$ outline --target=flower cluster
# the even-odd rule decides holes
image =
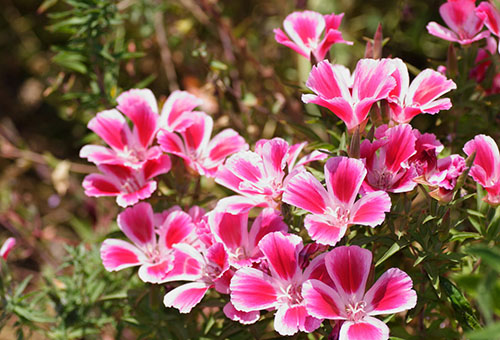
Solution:
[[[259,321],[262,311],[274,311],[274,328],[281,336],[314,331],[326,320],[336,320],[339,339],[389,339],[389,330],[386,324],[373,316],[403,312],[416,306],[417,297],[410,276],[396,268],[389,269],[366,291],[372,268],[372,252],[356,245],[338,246],[353,225],[379,227],[391,211],[391,198],[414,190],[421,183],[431,196],[447,203],[455,196],[460,178],[467,170],[466,159],[456,154],[439,158],[444,147],[433,134],[420,132],[409,124],[419,114],[436,114],[452,107],[451,99],[442,97],[456,88],[456,84],[440,72],[430,69],[420,72],[411,82],[406,64],[399,58],[361,59],[352,74],[346,67],[323,60],[332,44],[344,41],[338,28],[343,15],[323,15],[310,11],[291,13],[284,21],[285,32],[275,29],[276,41],[311,59],[314,65],[305,84],[313,93],[303,94],[302,101],[325,107],[344,122],[351,139],[349,156],[330,156],[319,149],[301,157],[307,142],[292,144],[280,138],[258,140],[251,152],[245,140],[233,129],[225,129],[211,138],[214,127],[213,117],[195,110],[202,102],[193,95],[179,91],[173,92],[160,110],[150,90],[130,90],[118,96],[116,109],[98,113],[87,125],[109,146],[89,145],[82,147],[81,156],[96,164],[101,173],[88,175],[82,183],[88,196],[116,196],[118,205],[128,207],[118,215],[118,226],[129,241],[109,238],[101,245],[101,258],[106,269],[112,272],[139,265],[138,275],[142,281],[155,284],[169,283],[164,299],[165,306],[177,308],[181,313],[189,313],[212,288],[226,301],[223,311],[228,318],[246,325]],[[219,199],[208,211],[194,205],[186,212],[178,205],[156,214],[151,204],[137,201],[151,197],[156,189],[158,177],[179,164],[170,160],[172,155],[181,158],[190,176],[206,176],[236,194]],[[449,1],[439,9],[451,31],[433,22],[428,25],[429,32],[445,39],[468,45],[489,35],[489,31],[480,32],[484,24],[495,34],[497,14],[489,3],[482,3],[476,8],[472,0]],[[500,205],[500,153],[492,138],[480,134],[464,146],[465,155],[475,157],[469,174],[487,190],[486,202]],[[291,210],[304,217],[302,237],[298,235],[287,216]],[[325,160],[323,176],[307,168]],[[386,110],[385,122],[370,114],[371,110]]]

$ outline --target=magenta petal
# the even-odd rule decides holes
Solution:
[[[245,325],[252,324],[258,321],[260,317],[260,312],[258,311],[247,312],[239,311],[233,306],[231,302],[229,302],[224,306],[223,311],[226,317],[233,321],[237,321]]]
[[[118,205],[124,208],[136,204],[138,201],[149,198],[156,189],[157,185],[155,181],[148,181],[143,187],[136,191],[131,193],[122,193],[116,197],[116,201]]]
[[[184,144],[181,138],[175,133],[167,131],[168,130],[161,129],[157,136],[158,143],[163,151],[167,153],[171,153],[181,157],[187,157],[188,153],[185,148]]]
[[[85,194],[91,197],[114,196],[118,195],[121,192],[117,183],[111,179],[104,175],[100,174],[90,174],[85,177],[82,185],[85,190]]]
[[[258,153],[262,156],[263,166],[266,172],[266,175],[273,178],[281,178],[284,174],[284,167],[285,169],[288,154],[289,144],[284,140],[280,138],[274,138],[264,143]]]
[[[429,22],[427,26],[426,26],[428,33],[437,37],[448,41],[457,42],[460,40],[455,32],[452,31],[440,25],[435,22]]]
[[[178,243],[173,246],[174,250],[174,261],[172,270],[169,271],[165,278],[165,281],[194,281],[198,280],[202,277],[204,268],[206,263],[202,255],[194,248],[188,244]]]
[[[202,299],[210,286],[203,282],[192,282],[180,286],[172,290],[165,295],[163,300],[165,307],[173,307],[178,309],[180,313],[189,313]]]
[[[369,315],[390,314],[401,312],[415,307],[417,299],[416,293],[412,288],[412,280],[406,273],[396,268],[391,268],[384,273],[370,289],[366,294],[364,300],[368,306],[364,309]]]
[[[311,174],[305,171],[303,171],[291,177],[288,181],[282,198],[283,202],[296,206],[316,214],[322,214],[325,210],[329,202],[328,194],[321,183]]]
[[[351,223],[356,224],[367,225],[373,227],[377,226],[383,222],[385,218],[385,213],[390,211],[391,207],[391,200],[388,194],[382,191],[374,191],[366,194],[359,200],[355,203],[351,211]]]
[[[439,11],[441,16],[447,25],[463,39],[470,39],[480,31],[483,26],[483,20],[476,15],[475,8],[475,1],[467,0],[456,0],[454,1],[449,1],[440,6]]]
[[[187,151],[191,154],[197,155],[201,155],[202,151],[206,149],[208,142],[210,139],[213,127],[213,120],[210,116],[203,112],[194,112],[190,115],[191,125],[181,132]]]
[[[130,143],[131,137],[131,132],[126,120],[117,110],[107,110],[99,113],[92,119],[88,122],[88,128],[93,131],[103,139],[107,144],[116,149],[123,150]]]
[[[254,221],[251,227],[249,234],[249,245],[254,248],[264,236],[272,232],[287,232],[288,228],[288,224],[284,223],[283,218],[277,210],[271,208],[267,208],[262,210],[262,211]]]
[[[108,271],[117,271],[122,269],[139,265],[145,261],[145,255],[135,246],[125,241],[117,239],[106,239],[102,244],[100,251],[101,258],[104,266]]]
[[[333,157],[328,160],[325,166],[325,179],[329,194],[334,196],[338,202],[348,208],[352,207],[367,172],[362,161],[357,159],[344,157]]]
[[[82,158],[86,158],[90,162],[97,164],[124,164],[125,162],[123,158],[117,157],[116,153],[112,150],[103,146],[95,145],[86,145],[80,150],[79,157]]]
[[[326,255],[325,262],[328,272],[335,284],[335,287],[341,297],[346,301],[362,301],[364,294],[367,280],[370,270],[372,259],[372,255],[370,251],[356,246],[343,246],[335,248]]]
[[[276,306],[279,292],[277,290],[277,282],[271,277],[256,269],[247,267],[237,270],[232,279],[230,284],[231,296],[231,302],[237,310],[248,312],[272,308]]]
[[[289,39],[288,36],[280,29],[278,28],[273,30],[275,37],[276,42],[292,49],[296,52],[300,54],[308,59],[310,58],[310,54],[309,49],[302,47],[300,47]]]
[[[484,23],[491,32],[497,36],[500,36],[500,13],[490,2],[484,1],[477,6],[476,11],[477,16],[484,21]]]
[[[287,235],[280,232],[274,232],[264,236],[258,245],[263,254],[267,259],[274,276],[277,276],[286,281],[290,281],[295,275],[298,269],[298,253],[302,248],[302,240],[299,236],[290,234]]]
[[[185,241],[192,232],[194,231],[195,227],[192,222],[192,218],[186,213],[182,211],[171,211],[160,228],[160,240],[159,242],[169,249],[175,244]]]
[[[223,243],[226,248],[233,250],[246,245],[248,240],[248,213],[233,214],[216,210],[209,215],[209,225],[214,235]]]
[[[225,272],[225,271],[229,269],[228,255],[222,243],[216,243],[209,247],[205,255],[208,262],[208,267],[217,271],[217,278],[220,278]],[[212,273],[212,277],[216,274]]]
[[[154,214],[151,205],[143,202],[126,209],[118,215],[117,222],[120,228],[130,240],[140,247],[154,246],[156,243],[156,238],[154,230]]]
[[[197,97],[185,91],[174,91],[169,96],[162,109],[159,123],[160,127],[164,128],[168,131],[181,131],[187,127],[191,122],[190,117],[191,113],[196,107],[201,105],[203,101]]]
[[[342,303],[342,299],[335,290],[319,280],[314,279],[304,282],[302,289],[302,295],[306,304],[307,310],[311,316],[323,319],[338,320],[346,319],[345,307]]]
[[[138,273],[139,277],[143,282],[150,283],[156,283],[154,284],[162,283],[166,278],[168,273],[172,270],[174,258],[173,255],[171,255],[165,258],[161,262],[152,264],[143,264],[139,269]]]
[[[444,94],[456,88],[456,84],[451,80],[448,80],[445,76],[438,72],[431,69],[426,69],[418,74],[416,78],[411,82],[405,102],[408,105],[415,105],[424,106],[429,104]]]
[[[340,97],[347,101],[351,98],[349,87],[349,82],[350,72],[344,66],[338,65],[332,65],[328,60],[323,60],[313,67],[309,75],[306,85],[309,88],[320,97],[326,100]]]
[[[238,214],[247,213],[254,207],[266,207],[268,202],[258,199],[263,197],[261,196],[257,196],[251,197],[235,195],[233,196],[226,197],[218,201],[216,208],[217,210],[222,211],[233,214]]]
[[[240,151],[244,151],[248,149],[248,145],[243,138],[235,131],[231,129],[225,129],[214,137],[209,143],[207,147],[207,155],[209,159],[207,166],[217,166],[223,163],[226,158],[227,157],[235,153]]]
[[[275,314],[274,323],[274,328],[280,335],[287,336],[293,335],[299,331],[305,331],[306,318],[310,317],[304,305],[294,305],[290,306],[286,305],[281,305],[278,309]],[[319,327],[320,323],[316,325]],[[308,331],[315,331],[313,329]]]
[[[355,102],[359,102],[368,99],[375,101],[386,98],[396,85],[395,79],[389,75],[393,73],[395,69],[394,64],[388,59],[375,60],[373,59],[362,59],[357,63],[353,78],[354,78],[353,85],[352,96]]]
[[[168,155],[163,155],[155,159],[150,159],[145,162],[143,167],[144,179],[149,180],[157,176],[168,172],[171,168],[171,163],[170,159]]]
[[[7,260],[8,255],[12,249],[13,249],[16,244],[16,239],[12,237],[10,237],[5,241],[0,249],[0,257],[1,257],[5,260]]]
[[[334,246],[345,234],[348,225],[340,226],[335,226],[330,223],[326,215],[307,215],[304,221],[304,225],[308,233],[311,237],[311,239],[322,245],[329,245]]]
[[[357,322],[345,321],[341,327],[339,339],[358,340],[385,340],[389,339],[389,329],[385,323],[375,318],[370,317],[366,317],[361,320]]]
[[[471,167],[470,174],[475,180],[485,187],[490,187],[496,184],[500,179],[500,153],[497,144],[491,137],[484,135],[477,135],[474,139],[466,143],[463,149],[465,153],[469,156],[474,152],[477,152],[474,161],[474,165]]]

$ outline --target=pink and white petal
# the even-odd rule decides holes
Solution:
[[[262,157],[255,152],[247,151],[242,151],[228,158],[225,164],[225,168],[229,170],[236,176],[245,181],[252,183],[258,183],[261,179],[266,177],[265,172],[263,165]]]
[[[167,249],[172,248],[174,244],[186,242],[189,236],[193,233],[195,229],[195,225],[193,224],[191,216],[180,210],[170,212],[160,227],[160,234],[159,243]]]
[[[491,32],[497,36],[500,36],[500,14],[498,10],[489,2],[483,0],[476,8],[476,14],[479,18],[483,20],[485,25]]]
[[[172,270],[174,263],[174,258],[172,254],[171,256],[167,257],[161,262],[152,264],[152,263],[143,264],[139,269],[138,274],[139,278],[144,282],[158,284],[164,282],[165,278],[166,278],[168,273]]]
[[[305,165],[311,162],[321,160],[328,158],[328,154],[319,150],[314,150],[314,151],[310,153],[310,154],[303,157],[297,162],[294,168],[294,169]]]
[[[262,145],[259,154],[261,155],[264,168],[267,176],[271,178],[281,179],[284,175],[284,170],[288,156],[289,144],[284,140],[280,138],[273,138]]]
[[[173,245],[174,251],[173,255],[174,259],[173,267],[167,274],[164,279],[164,282],[179,281],[197,281],[202,277],[205,266],[205,261],[203,257],[193,246],[183,243],[178,243]]]
[[[396,85],[396,82],[394,78],[389,76],[395,72],[395,67],[390,59],[383,59],[379,60],[371,59],[361,59],[357,64],[353,76],[354,80],[353,84],[352,95],[354,102],[359,102],[365,99],[370,99],[376,101],[386,98]]]
[[[306,319],[309,315],[304,305],[294,305],[290,306],[286,305],[281,305],[277,310],[275,314],[274,321],[274,327],[277,332],[281,335],[286,336],[290,336],[295,334],[300,330],[304,330],[304,326]]]
[[[127,161],[117,156],[116,152],[106,147],[97,145],[84,145],[80,151],[79,156],[81,158],[86,158],[90,162],[97,164],[123,164]]]
[[[327,31],[330,29],[338,29],[344,16],[344,13],[337,14],[333,13],[330,14],[324,15],[323,15],[325,22],[325,30]]]
[[[422,105],[420,108],[420,112],[431,114],[435,114],[441,111],[442,110],[449,110],[452,106],[451,100],[448,98],[443,98],[434,101],[426,105]],[[408,115],[410,119],[414,117],[416,114],[412,115]]]
[[[114,109],[100,112],[93,118],[88,123],[87,127],[94,132],[106,142],[110,146],[117,149],[122,150],[129,145],[132,137],[131,132],[126,120],[121,113]]]
[[[287,157],[288,171],[291,172],[291,171],[295,166],[295,164],[299,155],[302,150],[307,144],[307,142],[301,142],[303,143],[299,143],[291,145],[288,150]]]
[[[323,214],[330,202],[328,194],[321,183],[310,173],[305,171],[301,171],[288,180],[284,191],[282,200],[284,202],[316,214]]]
[[[10,237],[6,240],[5,241],[0,249],[0,257],[1,257],[5,260],[7,260],[7,258],[10,252],[14,247],[16,244],[16,240],[14,237]]]
[[[202,299],[208,290],[210,286],[203,282],[192,282],[180,286],[174,289],[167,293],[164,297],[163,302],[166,307],[173,307],[179,310],[180,313],[189,313]]]
[[[149,198],[156,190],[158,184],[154,181],[149,181],[141,188],[138,191],[130,193],[122,193],[117,196],[116,201],[118,205],[124,208],[135,204],[141,200]]]
[[[118,196],[121,192],[119,185],[114,179],[104,175],[100,174],[90,174],[85,177],[82,185],[84,189],[87,196],[93,197],[112,196]]]
[[[325,264],[328,272],[335,284],[335,288],[344,301],[362,301],[365,292],[366,282],[369,274],[372,261],[372,253],[368,250],[355,246],[341,246],[335,248],[326,255],[325,260]]]
[[[456,33],[442,26],[435,22],[429,22],[426,27],[428,33],[442,39],[449,41],[455,42],[459,42],[460,39],[458,37]]]
[[[326,55],[333,44],[338,43],[344,43],[348,45],[352,45],[354,43],[343,39],[342,34],[343,33],[336,29],[327,30],[325,35],[314,52],[315,54],[316,60],[323,60]]]
[[[258,246],[266,258],[273,274],[273,276],[277,276],[281,279],[287,281],[292,280],[299,271],[298,262],[298,253],[303,247],[302,240],[299,236],[290,234],[284,234],[280,232],[273,232],[264,236],[259,243]]]
[[[367,225],[371,227],[374,227],[384,222],[385,217],[385,213],[390,211],[391,207],[391,200],[388,194],[383,191],[374,191],[366,194],[359,200],[354,205],[351,211],[351,220],[352,224]]]
[[[341,320],[346,319],[347,316],[345,311],[345,307],[342,302],[342,299],[334,289],[323,282],[315,279],[312,279],[305,282],[302,287],[302,295],[306,303],[306,307],[309,314],[317,318],[333,320]]]
[[[223,243],[226,248],[233,250],[246,245],[248,241],[248,213],[232,214],[222,210],[214,210],[209,216],[209,225],[213,233],[218,240]]]
[[[241,323],[242,324],[247,325],[252,324],[258,321],[260,317],[260,313],[259,311],[255,311],[247,312],[239,311],[233,306],[231,302],[229,302],[224,306],[223,311],[226,317],[233,321],[236,321]]]
[[[467,38],[471,38],[479,32],[483,26],[483,20],[477,16],[475,10],[476,8],[475,1],[465,0],[459,1],[449,1],[440,6],[439,11],[441,16],[446,24],[454,31]]]
[[[370,317],[366,317],[361,320],[357,322],[347,321],[341,326],[339,339],[342,340],[385,340],[389,339],[389,329],[385,323],[375,318]]]
[[[474,152],[476,152],[474,163],[470,171],[470,175],[483,186],[488,187],[493,186],[500,179],[500,153],[497,144],[490,136],[482,135],[477,135],[474,139],[466,143],[463,149],[465,153],[469,156]]]
[[[207,250],[206,254],[206,258],[208,262],[208,267],[212,268],[216,268],[217,273],[211,273],[213,280],[220,278],[229,268],[229,261],[228,263],[229,258],[228,254],[222,243],[215,243]]]
[[[240,151],[244,151],[248,150],[248,145],[243,138],[237,132],[232,129],[226,129],[216,135],[209,143],[207,147],[206,154],[209,160],[208,161],[209,165],[217,166],[223,163],[226,158],[231,155]]]
[[[146,256],[135,246],[128,242],[117,239],[106,239],[102,244],[100,250],[100,255],[104,266],[107,271],[118,271],[126,268],[140,265],[146,261]]]
[[[233,196],[225,197],[217,202],[216,210],[223,211],[232,214],[238,214],[247,213],[254,207],[268,207],[269,205],[262,195],[255,195],[252,197],[235,195]]]
[[[304,46],[301,47],[296,44],[289,39],[288,36],[280,29],[278,28],[273,30],[274,34],[275,34],[274,39],[275,37],[276,42],[290,48],[303,56],[308,59],[310,58],[310,49]]]
[[[276,306],[279,293],[278,288],[279,290],[278,282],[268,275],[254,268],[245,267],[236,271],[231,281],[230,287],[231,293],[231,302],[236,309],[245,312],[249,312],[272,308]]]
[[[362,183],[367,173],[364,163],[360,160],[346,157],[334,157],[329,159],[325,165],[325,180],[329,195],[335,198],[338,203],[348,209],[353,205]]]
[[[456,85],[453,81],[448,79],[440,73],[431,69],[426,69],[418,74],[416,78],[412,82],[409,88],[405,103],[407,106],[414,105],[420,105],[422,106],[430,103],[449,91],[456,89]]]
[[[328,99],[324,97],[314,95],[310,94],[302,94],[302,101],[305,103],[312,103],[327,108],[346,124],[347,128],[351,130],[361,123],[354,114],[354,111],[351,103],[343,97],[339,97]]]
[[[117,109],[124,113],[134,124],[134,132],[137,136],[140,143],[146,149],[151,143],[157,130],[157,125],[158,117],[156,100],[150,90],[146,89],[132,89],[121,94],[117,99],[118,104]]]
[[[310,41],[318,41],[321,34],[325,27],[325,21],[323,16],[319,13],[312,11],[303,11],[301,12],[293,12],[286,17],[283,23],[284,29],[293,42],[295,42],[301,49],[306,50]]]
[[[190,114],[196,107],[200,106],[203,102],[201,99],[185,91],[174,91],[169,96],[162,109],[159,122],[160,127],[164,128],[169,131],[181,131],[190,125]]]
[[[213,120],[210,116],[203,112],[192,112],[190,117],[192,124],[183,131],[181,132],[185,145],[186,149],[190,154],[201,155],[205,150],[207,146],[210,139],[213,127]]]
[[[163,155],[158,158],[154,159],[150,159],[145,162],[142,169],[144,176],[145,180],[149,180],[157,176],[168,172],[171,168],[171,163],[170,159],[168,155]]]
[[[391,268],[384,273],[368,291],[365,295],[364,300],[366,303],[365,311],[370,315],[391,314],[400,312],[414,308],[417,301],[417,297],[416,293],[412,288],[412,280],[406,273],[396,268]]]
[[[311,239],[322,245],[329,245],[334,246],[344,236],[347,229],[348,225],[342,226],[341,227],[335,226],[330,223],[325,215],[307,215],[304,221],[304,225]]]
[[[215,182],[233,191],[239,193],[243,193],[239,190],[240,186],[240,185],[243,181],[243,180],[234,174],[233,171],[225,166],[220,166],[215,176]]]
[[[349,102],[351,97],[349,87],[349,71],[344,66],[338,65],[332,65],[328,60],[323,60],[313,67],[306,82],[306,86],[314,92],[320,97],[325,100],[327,100],[340,97]],[[307,103],[313,101],[305,101],[304,98],[311,98],[303,95],[303,101]]]
[[[409,76],[408,69],[406,65],[400,58],[395,58],[391,60],[395,68],[394,72],[390,75],[396,80],[396,85],[392,91],[388,95],[387,101],[391,102],[400,103],[402,104],[405,97],[407,93],[409,86]]]
[[[285,233],[288,229],[288,225],[284,222],[280,212],[274,209],[270,208],[266,208],[260,213],[254,221],[251,227],[248,238],[249,238],[249,247],[255,247],[264,236],[272,232],[281,232]]]
[[[164,152],[169,153],[185,158],[189,158],[188,153],[185,148],[183,140],[179,137],[176,133],[170,132],[162,128],[158,133],[157,137],[158,143]]]
[[[142,202],[132,207],[126,209],[118,215],[117,222],[119,227],[130,240],[138,246],[141,247],[147,248],[156,244],[156,237],[154,229],[154,215],[152,207],[149,203]]]
[[[393,173],[397,173],[403,167],[410,157],[416,153],[415,147],[416,137],[410,124],[402,124],[395,127],[388,129],[386,134],[387,138],[387,144],[384,148],[385,152],[385,168]]]
[[[327,253],[322,253],[314,258],[306,268],[303,275],[304,280],[314,279],[322,282],[331,287],[334,287],[334,284],[329,275],[325,263],[324,258]]]

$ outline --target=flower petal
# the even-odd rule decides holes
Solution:
[[[351,211],[351,220],[353,224],[367,225],[371,227],[374,227],[384,222],[385,217],[385,213],[390,211],[391,207],[391,200],[388,194],[383,191],[374,191],[366,194],[359,200],[355,203]]]
[[[313,240],[320,244],[333,246],[344,236],[348,226],[347,224],[344,226],[335,226],[330,223],[324,215],[307,215],[304,221],[304,225],[306,229],[312,240]]]
[[[284,221],[279,211],[271,208],[266,208],[260,213],[254,221],[251,227],[249,234],[249,245],[255,247],[260,241],[264,236],[272,232],[287,232],[288,226]]]
[[[284,140],[280,138],[274,138],[270,140],[263,143],[258,153],[262,156],[263,166],[266,172],[266,175],[272,178],[282,178],[284,175],[284,168],[286,164],[288,154],[289,144]]]
[[[128,242],[117,239],[106,239],[102,244],[100,250],[100,254],[103,264],[107,271],[118,271],[122,269],[139,265],[146,260],[145,255],[136,247]]]
[[[166,173],[171,169],[171,163],[170,159],[168,155],[163,155],[155,159],[150,159],[145,162],[143,167],[144,179],[148,180],[159,175]]]
[[[274,232],[268,234],[262,238],[258,245],[263,254],[267,259],[272,272],[273,272],[273,276],[277,276],[283,280],[290,281],[294,277],[298,270],[298,253],[302,248],[302,240],[299,236],[290,234],[284,234],[280,232]]]
[[[180,313],[189,313],[202,299],[206,293],[210,286],[203,282],[192,282],[180,286],[174,289],[167,293],[164,297],[163,302],[166,307],[173,307],[178,309]]]
[[[426,27],[428,33],[442,39],[449,41],[455,42],[459,42],[460,40],[455,32],[452,31],[435,22],[429,22]]]
[[[486,1],[483,1],[477,6],[476,11],[477,16],[484,21],[484,23],[491,32],[497,36],[500,36],[500,14],[498,10],[490,3]]]
[[[333,157],[328,160],[325,166],[325,179],[329,194],[336,198],[337,202],[348,209],[353,205],[362,183],[365,177],[367,172],[362,161],[357,159],[344,157]]]
[[[372,255],[370,251],[356,246],[341,246],[335,248],[326,255],[325,260],[326,267],[330,276],[334,282],[337,291],[344,301],[362,301],[365,291],[366,283],[370,270],[372,259]]]
[[[197,97],[185,91],[174,91],[169,96],[162,109],[159,123],[160,127],[164,128],[168,131],[181,131],[191,124],[190,118],[191,112],[198,106],[202,105],[203,101]]]
[[[316,214],[322,214],[325,210],[329,202],[328,194],[321,183],[311,174],[305,171],[303,171],[291,177],[288,181],[282,198],[283,202],[287,203]]]
[[[216,238],[222,242],[226,248],[233,250],[246,245],[248,241],[248,213],[233,214],[222,211],[214,210],[209,216],[209,224],[212,231]]]
[[[172,270],[173,266],[174,258],[172,254],[171,256],[164,258],[162,262],[152,264],[148,263],[142,265],[139,269],[138,273],[139,277],[143,282],[150,283],[158,284],[163,282],[167,276],[168,273]]]
[[[305,282],[302,287],[302,295],[306,304],[307,310],[309,314],[315,317],[324,319],[337,320],[346,319],[345,307],[342,303],[342,299],[336,291],[331,287],[320,281],[315,279],[312,279]]]
[[[118,183],[106,176],[101,174],[90,174],[85,177],[82,185],[84,189],[87,196],[93,197],[112,196],[116,196],[120,194],[120,189]]]
[[[304,305],[294,305],[290,306],[286,305],[281,305],[278,309],[275,314],[274,323],[274,327],[277,332],[281,335],[286,336],[291,336],[299,331],[305,331],[306,320],[309,315]],[[318,323],[316,328],[319,327],[320,323]],[[315,330],[313,329],[308,331],[310,332]]]
[[[341,327],[339,339],[358,340],[385,340],[389,339],[389,329],[385,323],[375,318],[369,317],[364,317],[361,321],[355,322],[348,321],[344,322]]]
[[[232,279],[230,284],[231,296],[231,302],[237,310],[248,312],[272,308],[276,306],[279,293],[277,289],[277,284],[273,278],[262,272],[253,268],[246,267],[237,270]]]
[[[206,148],[210,139],[213,127],[213,120],[210,116],[203,112],[192,112],[190,116],[191,124],[185,130],[181,132],[186,148],[189,154],[200,156]]]
[[[119,227],[130,240],[140,247],[145,247],[156,244],[156,238],[154,230],[154,214],[151,205],[143,202],[126,209],[118,215],[117,222]]]
[[[195,226],[192,222],[191,216],[184,212],[180,210],[176,210],[169,213],[167,217],[164,221],[160,228],[160,234],[159,241],[161,245],[168,249],[172,248],[174,244],[180,243],[186,241],[188,237],[194,230]]]
[[[98,135],[110,146],[117,149],[122,150],[128,145],[130,144],[131,138],[131,132],[126,120],[121,113],[114,109],[100,112],[93,118],[88,123],[87,127]]]
[[[370,289],[365,295],[364,301],[366,302],[367,306],[365,310],[369,315],[390,314],[401,312],[415,307],[417,299],[416,293],[412,288],[412,280],[406,273],[396,268],[391,268],[384,273]]]
[[[473,178],[475,180],[485,187],[490,187],[498,183],[500,176],[500,153],[497,144],[490,136],[482,135],[477,135],[474,139],[466,143],[463,149],[465,153],[469,156],[476,151],[476,155],[474,159],[474,165],[471,167],[470,174]]]
[[[5,241],[0,249],[0,257],[1,257],[5,260],[7,260],[8,255],[13,248],[16,244],[16,240],[14,237],[10,237]]]
[[[260,313],[259,311],[255,311],[247,312],[239,311],[233,306],[231,302],[229,302],[224,306],[223,311],[226,317],[233,321],[237,321],[245,325],[252,324],[258,321],[260,317]]]

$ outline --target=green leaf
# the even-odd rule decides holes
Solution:
[[[466,338],[470,340],[490,340],[497,339],[499,338],[500,330],[500,322],[495,323],[483,329],[465,333],[466,334]]]
[[[457,287],[450,281],[444,277],[440,277],[441,286],[452,305],[453,309],[455,310],[457,319],[461,325],[465,329],[477,329],[481,327],[477,318],[469,302]]]
[[[496,247],[490,247],[483,245],[475,245],[468,248],[465,252],[467,253],[481,258],[483,262],[487,264],[496,271],[500,273],[500,249]]]
[[[396,242],[388,249],[380,259],[376,262],[375,267],[379,266],[381,264],[390,257],[400,250],[404,248],[409,244],[406,242],[400,245],[398,242]]]

